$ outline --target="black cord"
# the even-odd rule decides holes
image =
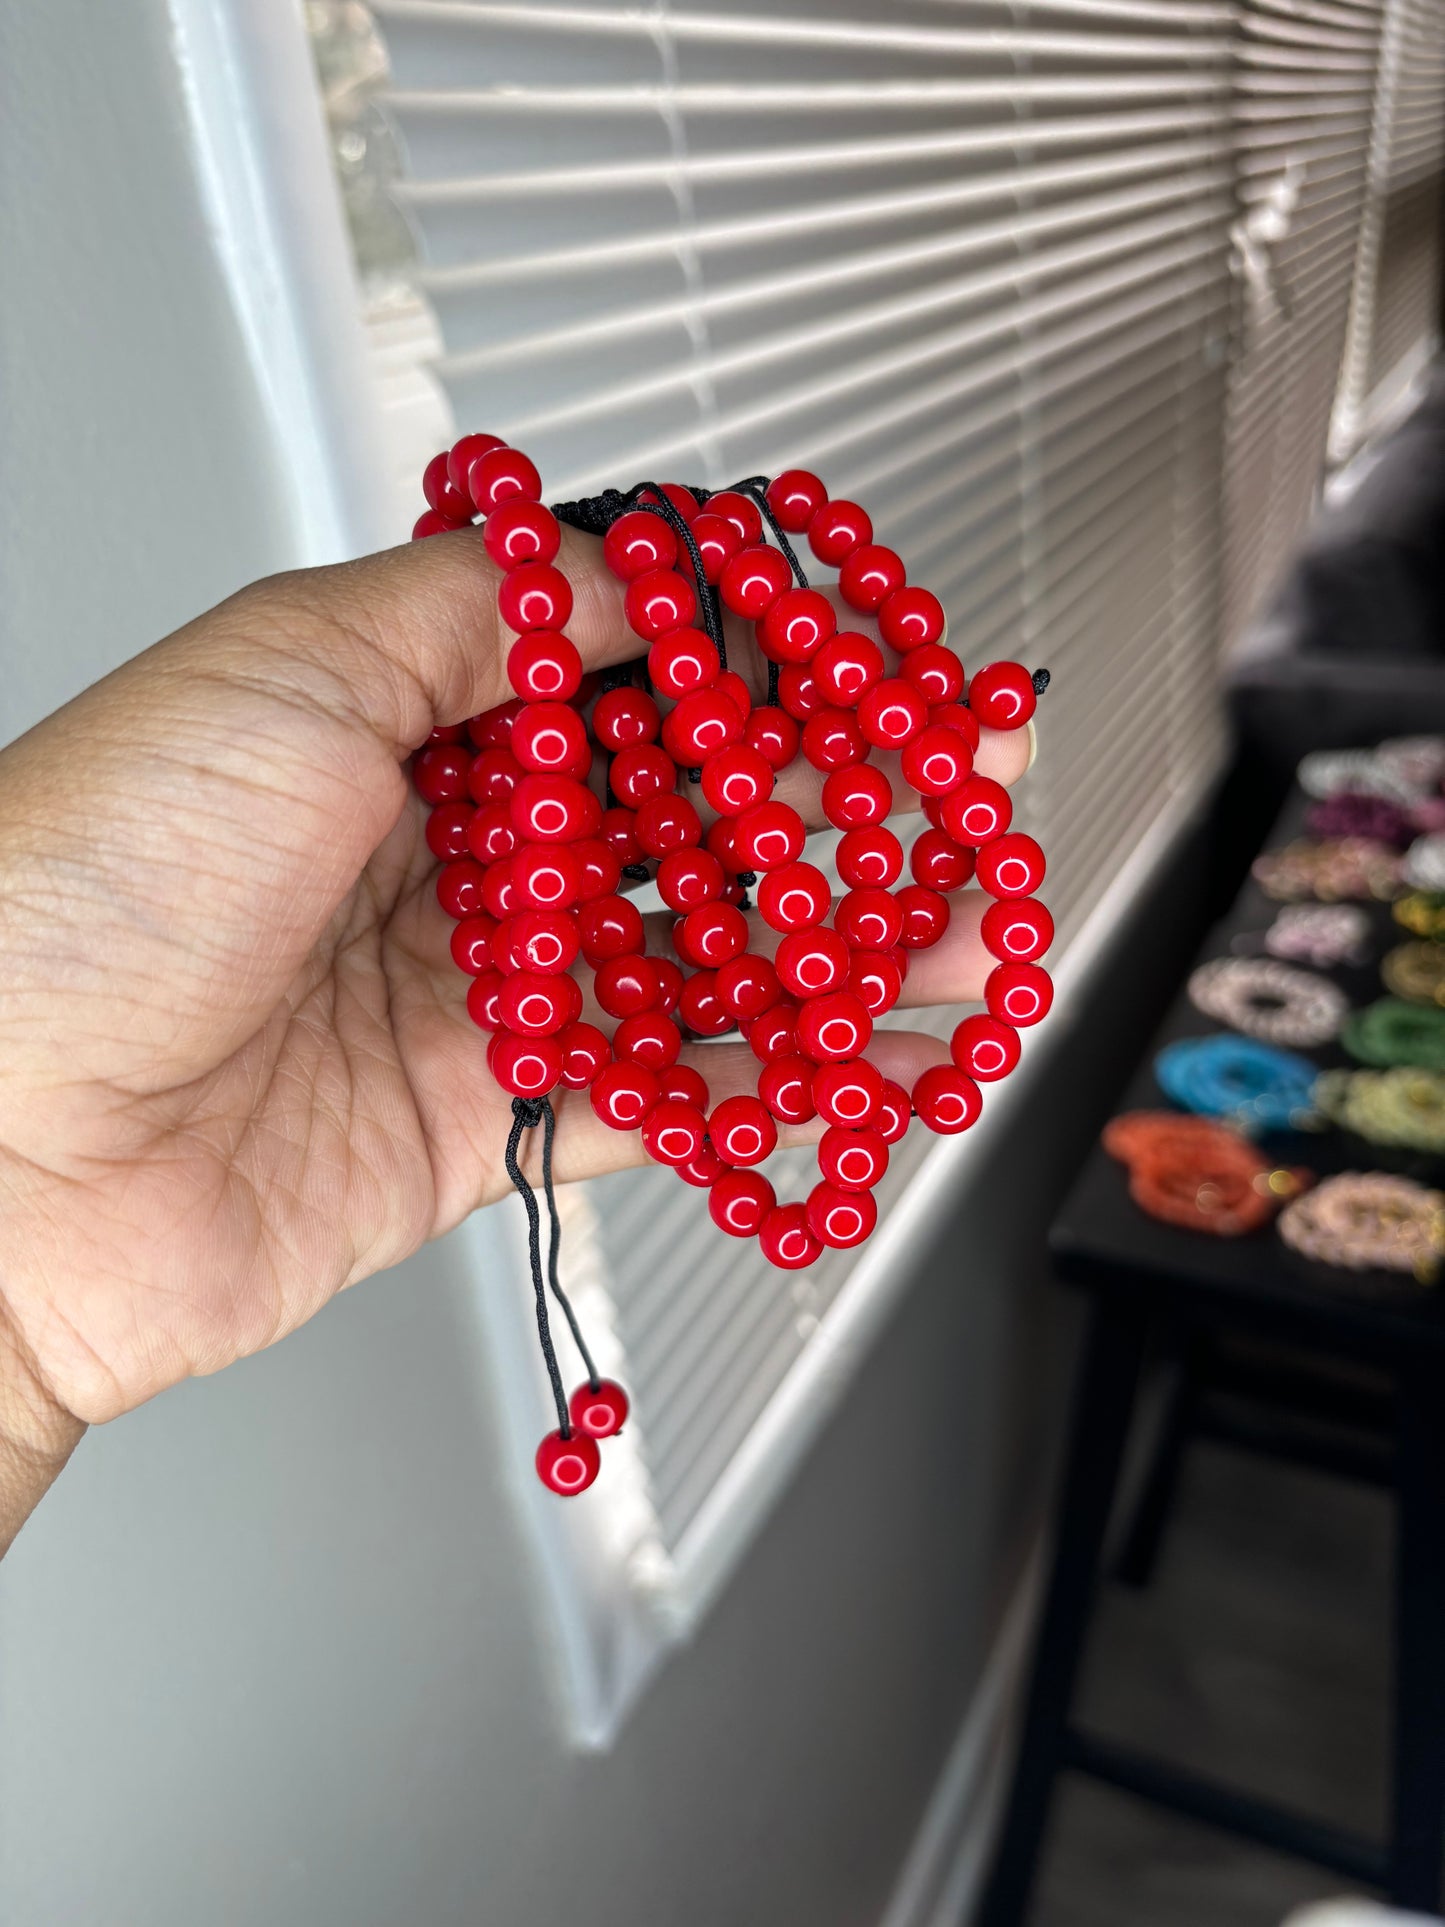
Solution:
[[[505,1152],[505,1165],[510,1178],[523,1200],[529,1223],[529,1253],[535,1296],[539,1341],[550,1380],[559,1423],[559,1434],[565,1440],[572,1435],[566,1397],[551,1337],[546,1302],[546,1289],[540,1253],[540,1220],[535,1194],[520,1169],[518,1151],[524,1129],[534,1127],[551,1108],[547,1101],[513,1097],[513,1121]]]
[[[727,669],[726,644],[718,605],[706,576],[699,548],[690,526],[660,485],[654,482],[642,482],[631,491],[639,507],[662,518],[685,546],[692,566],[706,631],[718,653],[721,669]],[[651,494],[655,500],[640,501],[642,494]],[[689,489],[695,500],[698,491]]]
[[[590,1387],[595,1392],[599,1386],[599,1377],[595,1363],[585,1342],[570,1300],[560,1283],[558,1274],[561,1234],[560,1221],[556,1203],[552,1171],[553,1150],[556,1119],[549,1097],[541,1099],[543,1134],[542,1167],[544,1191],[550,1222],[550,1235],[547,1274],[550,1288],[566,1319],[586,1369]]]
[[[765,492],[771,481],[767,476],[755,476],[733,485],[734,492],[742,493],[752,500],[771,529],[778,545],[789,565],[799,587],[809,587],[808,579],[789,540],[768,503]]]

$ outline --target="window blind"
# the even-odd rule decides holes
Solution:
[[[1331,455],[1343,460],[1361,443],[1438,344],[1442,209],[1441,179],[1445,166],[1445,0],[1386,0],[1367,185],[1346,348],[1331,438]]]
[[[1235,214],[1231,113],[1232,7],[1207,0],[905,1],[883,8],[857,0],[739,0],[720,6],[504,5],[383,0],[374,9],[391,68],[381,105],[399,133],[404,161],[394,190],[419,239],[415,283],[435,316],[442,345],[433,365],[459,423],[507,434],[535,454],[556,497],[652,471],[710,484],[802,461],[868,504],[882,533],[949,605],[952,639],[969,666],[1013,654],[1057,676],[1041,717],[1042,756],[1019,795],[1022,819],[1045,840],[1062,946],[1170,800],[1197,789],[1219,755],[1213,687],[1231,220]],[[847,1253],[790,1277],[714,1231],[701,1198],[666,1173],[640,1172],[597,1187],[595,1213],[664,1540],[676,1547],[738,1445],[800,1357],[852,1267]],[[927,1146],[918,1132],[897,1154],[879,1202],[895,1207]],[[793,1159],[778,1178],[784,1196],[805,1190],[804,1163]]]
[[[1382,23],[1381,0],[1247,0],[1240,13],[1235,110],[1241,215],[1233,234],[1241,300],[1226,427],[1225,627],[1228,638],[1238,637],[1259,607],[1315,506],[1339,375],[1364,207]]]

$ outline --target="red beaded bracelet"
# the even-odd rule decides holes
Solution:
[[[552,1196],[553,1091],[587,1091],[596,1115],[612,1129],[639,1132],[648,1156],[709,1193],[710,1215],[726,1234],[754,1238],[773,1265],[795,1270],[866,1239],[878,1219],[872,1192],[914,1115],[938,1133],[960,1133],[980,1115],[981,1085],[1009,1074],[1020,1058],[1018,1030],[1046,1016],[1053,992],[1039,961],[1053,938],[1052,918],[1035,896],[1046,866],[1037,842],[1012,829],[1008,791],[972,768],[981,730],[1025,727],[1049,677],[1002,661],[968,677],[946,642],[945,613],[852,501],[831,501],[817,476],[798,469],[715,492],[652,482],[549,510],[533,463],[493,435],[470,434],[428,465],[417,539],[482,520],[484,543],[502,572],[498,611],[515,636],[506,661],[515,699],[474,719],[436,729],[413,763],[458,965],[470,978],[467,1012],[490,1035],[488,1066],[514,1105],[505,1163],[528,1211],[537,1321],[559,1420],[536,1454],[542,1481],[562,1495],[582,1491],[598,1474],[597,1442],[622,1428],[627,1394],[598,1375],[557,1276],[558,1220]],[[912,951],[938,943],[949,923],[948,895],[975,879],[993,897],[980,929],[996,965],[985,984],[986,1013],[963,1018],[952,1035],[951,1063],[926,1070],[907,1093],[867,1060],[873,1024],[899,1000]],[[617,669],[590,676],[566,632],[574,594],[558,562],[561,520],[601,536],[605,564],[625,585],[625,619],[646,653]],[[822,809],[837,830],[841,898],[805,856],[804,819],[773,793],[777,774],[801,755],[824,775]],[[737,1028],[759,1059],[757,1092],[712,1103],[704,1075],[677,1061],[684,1035],[718,1036]],[[804,1202],[781,1203],[759,1167],[777,1146],[779,1125],[823,1119],[818,1180]],[[908,856],[887,823],[894,792],[873,751],[895,751],[929,822]],[[769,675],[762,702],[728,664],[722,611],[752,623]],[[672,958],[654,954],[623,880],[654,881],[672,915]],[[804,537],[852,610],[875,619],[879,637],[839,628],[834,603],[809,583],[790,538]],[[561,1382],[546,1312],[549,1286],[576,1337],[589,1376],[568,1399]],[[544,1275],[538,1203],[518,1164],[522,1134],[540,1122],[551,1243]],[[751,950],[750,889],[762,921],[781,938],[772,959]],[[584,985],[613,1031],[587,1021]]]

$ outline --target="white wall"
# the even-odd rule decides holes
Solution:
[[[1039,1285],[1038,1205],[1071,1155],[1070,1076],[957,1201],[961,1229],[929,1260],[872,1362],[694,1643],[671,1662],[608,1757],[578,1757],[562,1743],[532,1571],[499,1473],[491,1391],[474,1343],[473,1282],[447,1245],[356,1290],[279,1349],[90,1435],[0,1574],[0,1916],[13,1927],[394,1927],[551,1927],[576,1916],[603,1927],[843,1927],[877,1921],[980,1671],[1032,1534],[1054,1406],[1057,1307]],[[199,196],[164,6],[51,0],[0,12],[0,66],[10,98],[0,136],[0,255],[5,265],[0,565],[6,596],[2,733],[12,733],[125,655],[251,576],[294,561],[282,474]],[[1097,1029],[1074,1039],[1078,1078],[1108,1042]]]

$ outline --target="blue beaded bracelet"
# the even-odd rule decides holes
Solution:
[[[1314,1064],[1303,1057],[1228,1031],[1180,1040],[1165,1047],[1156,1057],[1154,1069],[1159,1088],[1175,1103],[1195,1114],[1226,1119],[1251,1135],[1299,1127],[1312,1116],[1311,1091],[1318,1072]]]

